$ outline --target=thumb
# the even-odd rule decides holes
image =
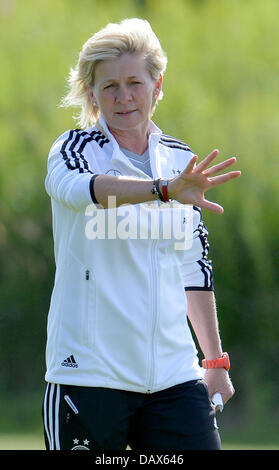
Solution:
[[[209,201],[205,199],[199,203],[199,206],[202,208],[218,214],[223,214],[224,210],[224,208],[220,205],[216,203]]]

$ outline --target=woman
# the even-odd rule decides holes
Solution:
[[[200,163],[187,145],[181,141],[163,134],[150,119],[162,94],[162,79],[168,61],[148,22],[131,18],[118,24],[110,24],[90,38],[83,46],[76,69],[70,72],[70,91],[62,104],[66,106],[80,106],[79,124],[81,128],[65,132],[53,145],[49,155],[46,188],[52,202],[56,273],[48,320],[46,390],[44,402],[44,424],[47,449],[125,449],[128,445],[133,449],[220,449],[220,439],[215,423],[215,412],[210,397],[219,391],[225,403],[234,392],[228,373],[228,355],[222,351],[215,306],[211,264],[207,257],[208,250],[207,231],[202,221],[200,207],[221,214],[223,207],[204,198],[205,191],[239,176],[241,172],[230,172],[216,176],[235,162],[234,158],[210,167],[219,152],[215,150]],[[207,369],[204,377],[187,321],[188,315],[206,360],[203,364]]]

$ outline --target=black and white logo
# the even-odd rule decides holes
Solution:
[[[71,448],[71,450],[90,450],[89,447],[89,440],[84,438],[83,443],[85,445],[79,444],[79,439],[75,438],[74,440],[73,438],[74,447]]]
[[[61,365],[67,367],[78,368],[78,364],[77,364],[73,355],[71,355],[62,362]]]
[[[107,174],[117,176],[122,175],[122,173],[118,170],[114,169],[110,169],[105,173]]]

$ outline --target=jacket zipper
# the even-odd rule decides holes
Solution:
[[[152,283],[151,281],[152,289],[152,313],[151,311],[152,317],[151,333],[150,352],[150,369],[148,382],[147,389],[147,393],[151,393],[154,384],[155,364],[155,336],[157,324],[158,310],[158,306],[157,297],[158,295],[157,276],[156,249],[157,245],[157,240],[152,240],[151,263],[151,267]]]
[[[156,249],[158,240],[152,240],[151,255],[151,272],[152,280],[151,278],[152,292],[152,325],[151,332],[150,355],[150,365],[149,378],[147,384],[147,393],[151,393],[154,385],[155,365],[155,336],[157,324],[157,315],[158,303],[157,299],[158,295],[157,276]],[[153,177],[159,177],[157,171],[155,157],[154,148],[154,139],[152,134],[149,139],[149,151],[151,170]],[[158,206],[157,210],[159,210],[159,203],[157,200],[156,202]]]

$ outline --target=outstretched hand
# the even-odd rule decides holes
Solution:
[[[232,171],[221,175],[215,176],[234,164],[237,161],[235,157],[230,158],[222,162],[209,167],[209,166],[217,156],[219,154],[219,150],[215,149],[203,160],[198,164],[196,165],[198,157],[194,156],[190,161],[186,168],[177,176],[169,180],[168,189],[170,199],[173,199],[184,204],[192,204],[216,213],[223,213],[224,210],[222,206],[216,203],[209,201],[204,197],[204,193],[215,186],[223,184],[241,175],[241,171]]]

